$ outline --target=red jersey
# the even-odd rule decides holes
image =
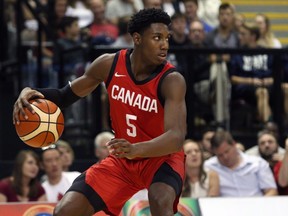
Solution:
[[[161,83],[165,76],[176,70],[170,63],[165,62],[157,67],[155,71],[151,71],[151,75],[146,79],[142,81],[137,81],[134,77],[131,68],[130,56],[131,50],[122,50],[116,53],[110,73],[105,83],[108,93],[110,105],[110,115],[114,132],[116,138],[123,138],[132,143],[147,141],[159,136],[164,133],[164,101],[161,97],[160,93]],[[95,190],[103,200],[108,208],[104,210],[111,215],[118,215],[126,201],[135,193],[144,188],[149,188],[156,172],[163,163],[169,164],[172,169],[179,174],[183,181],[185,171],[184,154],[183,150],[179,152],[159,157],[143,158],[138,158],[138,160],[129,160],[125,158],[120,158],[110,155],[105,159],[89,168],[86,173],[85,182]],[[179,196],[177,196],[174,202],[174,211],[176,212]]]
[[[167,62],[165,62],[158,67],[157,67],[155,71],[151,71],[151,75],[147,79],[140,81],[135,80],[131,69],[130,58],[131,50],[122,50],[117,53],[108,78],[106,82],[106,85],[109,97],[110,107],[110,115],[112,123],[112,127],[115,133],[115,138],[123,138],[132,143],[150,140],[164,133],[164,113],[163,100],[161,97],[160,92],[161,82],[166,75],[175,70],[174,66]]]

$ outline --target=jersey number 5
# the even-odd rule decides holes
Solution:
[[[128,126],[127,130],[125,131],[127,131],[127,135],[131,137],[136,137],[137,133],[136,131],[136,127],[133,123],[133,121],[137,120],[137,116],[129,114],[126,114],[126,122]]]

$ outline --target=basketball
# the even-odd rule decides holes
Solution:
[[[20,139],[26,144],[32,147],[39,148],[44,147],[56,142],[60,137],[64,129],[64,118],[62,113],[60,109],[57,105],[50,101],[45,99],[38,99],[29,101],[34,109],[35,113],[33,114],[26,108],[24,108],[27,115],[29,119],[25,119],[22,115],[19,115],[20,124],[15,124],[16,131]]]

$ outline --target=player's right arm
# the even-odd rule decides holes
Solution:
[[[102,82],[106,80],[109,74],[115,54],[104,54],[99,57],[93,61],[85,73],[80,77],[74,80],[68,85],[60,89],[51,89],[53,88],[45,89],[33,89],[29,87],[24,88],[21,92],[19,96],[14,105],[13,114],[13,123],[19,123],[19,112],[26,120],[28,117],[24,110],[25,106],[30,112],[34,113],[33,109],[29,102],[29,100],[37,98],[45,98],[57,104],[60,108],[64,108],[70,105],[75,102],[79,99],[86,96],[96,89],[97,86]]]

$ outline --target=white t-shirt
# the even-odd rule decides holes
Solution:
[[[76,177],[77,177],[82,173],[75,171],[71,172],[62,172],[62,177],[59,183],[54,185],[51,185],[48,180],[45,180],[42,184],[42,185],[45,190],[48,202],[58,202],[64,196],[65,192],[69,189]]]

